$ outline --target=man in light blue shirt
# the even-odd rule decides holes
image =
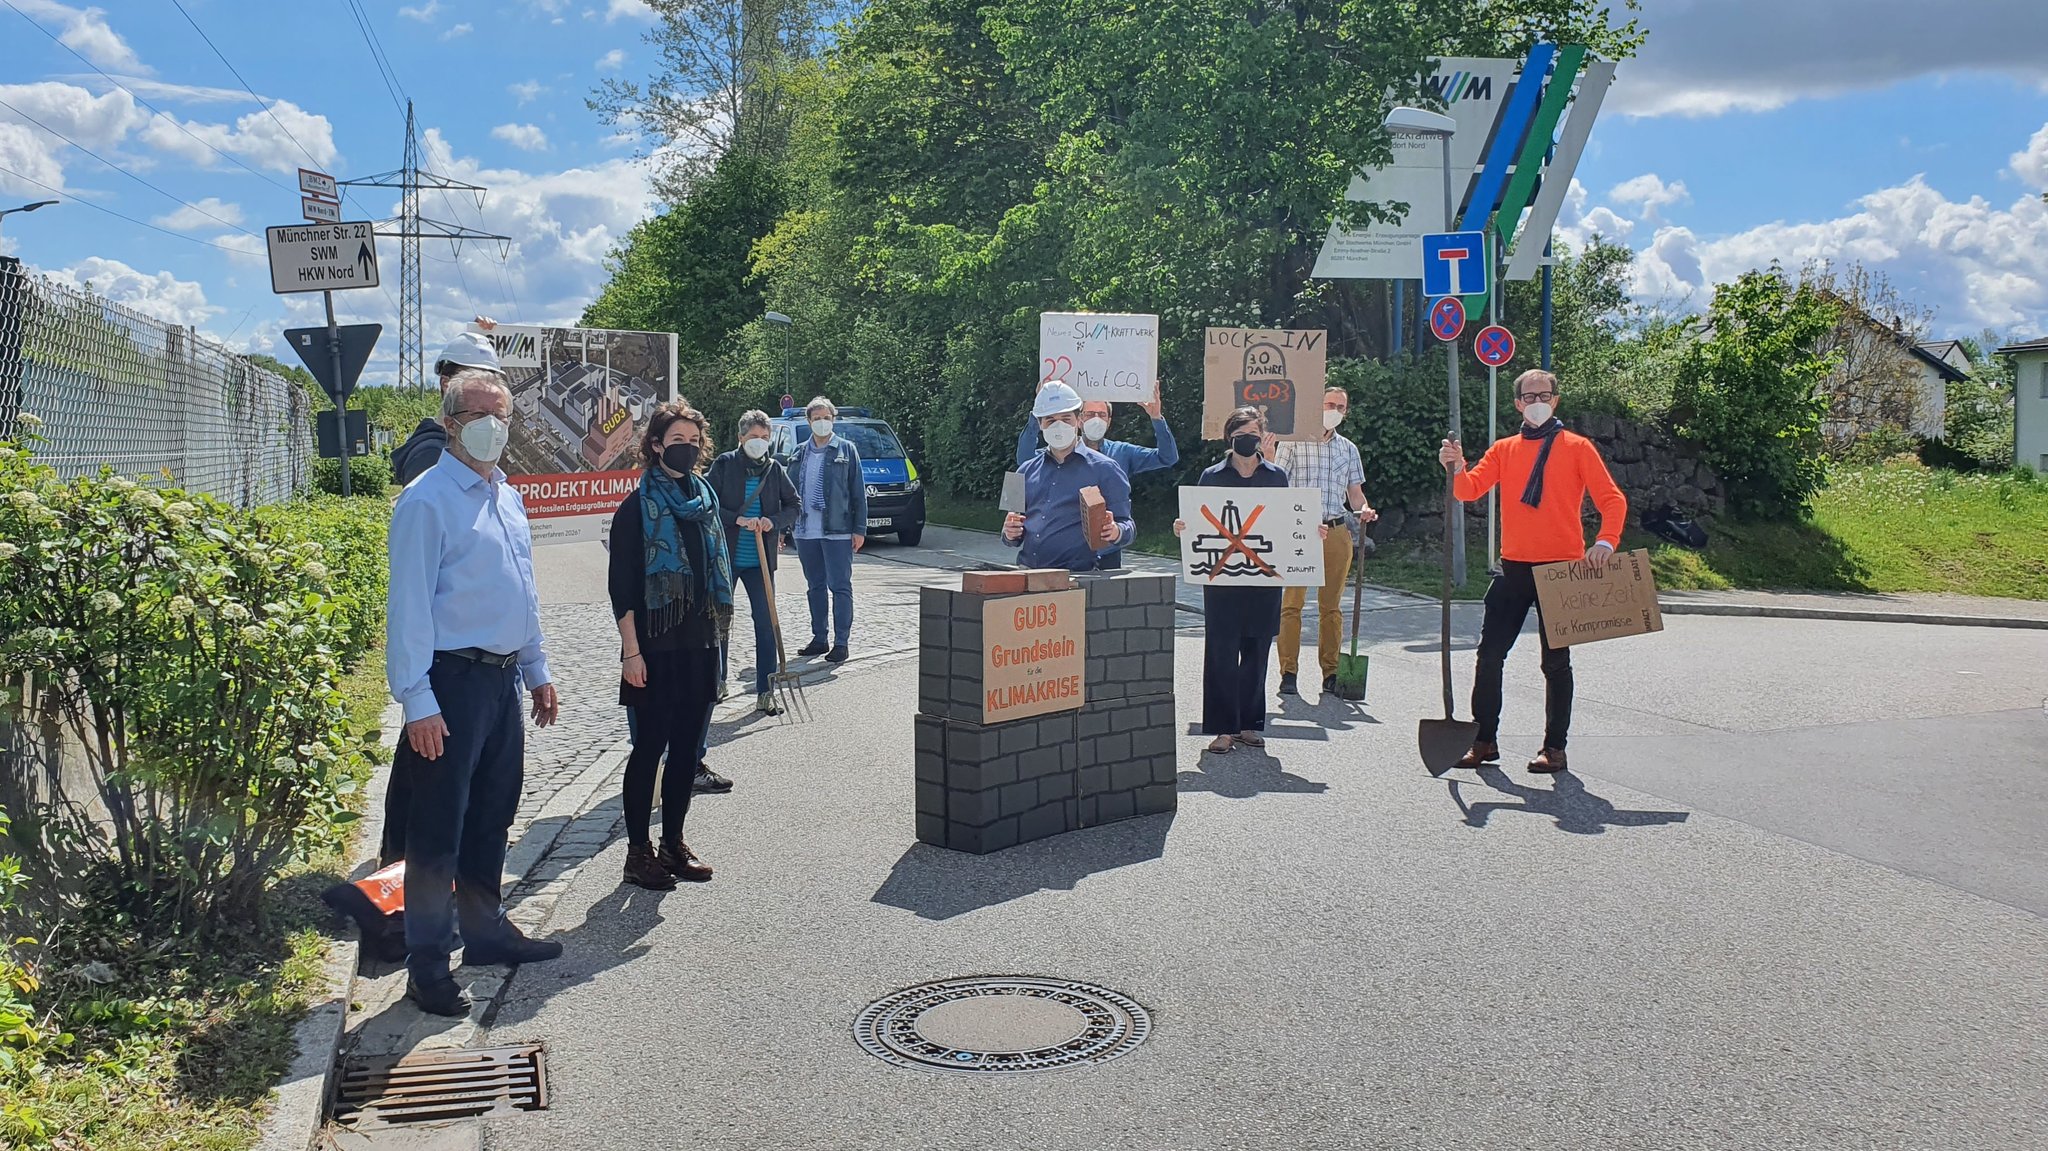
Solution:
[[[408,993],[426,1012],[451,1016],[466,1015],[471,1003],[448,971],[459,921],[465,964],[531,963],[560,955],[560,943],[529,940],[505,919],[500,888],[508,834],[523,785],[524,730],[519,687],[530,691],[535,725],[553,724],[559,708],[542,645],[529,528],[522,501],[497,465],[509,434],[512,400],[499,376],[473,368],[454,375],[443,392],[442,421],[450,439],[439,460],[404,491],[394,506],[388,538],[387,675],[391,693],[404,709],[406,747],[414,756],[405,848]]]

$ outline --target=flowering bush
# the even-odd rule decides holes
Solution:
[[[183,933],[255,918],[264,886],[280,867],[354,817],[341,803],[350,769],[367,748],[349,737],[337,681],[348,658],[368,642],[344,595],[336,594],[322,544],[259,516],[247,516],[204,496],[155,489],[110,473],[64,482],[22,446],[0,442],[0,660],[10,671],[0,702],[55,721],[80,743],[107,818],[95,821],[73,802],[15,815],[28,840],[77,854],[92,877],[110,877],[137,917]]]

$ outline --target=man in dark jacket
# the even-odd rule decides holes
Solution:
[[[771,715],[780,713],[768,684],[777,667],[776,622],[771,612],[765,581],[773,579],[777,560],[776,539],[794,526],[800,509],[797,494],[784,468],[768,453],[772,427],[767,413],[753,409],[741,416],[738,427],[739,447],[716,458],[707,477],[716,494],[726,528],[735,581],[745,588],[751,608],[756,644],[755,690],[758,711]]]
[[[423,474],[437,462],[447,442],[447,435],[438,418],[430,418],[421,421],[404,443],[392,453],[392,469],[397,483],[404,487]],[[447,346],[436,361],[435,370],[444,391],[447,382],[455,373],[468,368],[481,368],[503,376],[503,371],[489,337],[481,332],[462,332]],[[496,325],[479,317],[479,326]]]

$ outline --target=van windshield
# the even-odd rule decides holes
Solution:
[[[854,443],[862,459],[887,459],[904,458],[906,453],[889,425],[879,422],[843,420],[837,422],[834,431]]]

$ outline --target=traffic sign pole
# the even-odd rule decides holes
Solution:
[[[1498,485],[1488,492],[1487,515],[1487,548],[1489,577],[1497,577],[1500,573],[1497,546]],[[1498,390],[1497,381],[1497,364],[1488,364],[1488,441],[1499,435],[1497,409]],[[1490,326],[1497,327],[1500,323],[1500,299],[1504,287],[1498,283],[1498,261],[1490,258],[1489,268],[1492,291],[1489,295]],[[1488,235],[1489,258],[1497,254],[1492,235]]]
[[[347,404],[350,389],[338,386],[335,398],[340,445],[340,494],[345,498],[351,497],[352,456],[347,435]],[[343,381],[341,338],[335,314],[332,291],[324,291],[323,296],[325,307],[330,355],[336,381]]]
[[[1461,588],[1466,584],[1466,567],[1463,506],[1461,501],[1451,500],[1447,510],[1447,529],[1452,535],[1451,560],[1453,586]],[[1449,417],[1451,438],[1462,447],[1462,430],[1459,371],[1460,349],[1453,344],[1447,348]],[[1451,136],[1447,134],[1441,136],[1445,228],[1451,227],[1456,208],[1451,161]]]

